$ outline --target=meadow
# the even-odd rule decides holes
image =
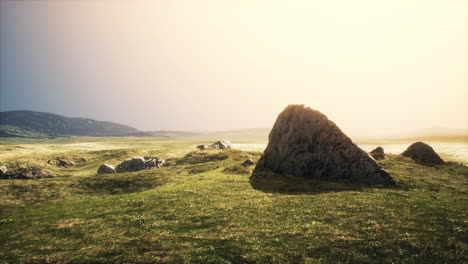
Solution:
[[[49,170],[56,176],[51,178],[20,180],[0,180],[0,263],[468,263],[468,168],[457,159],[443,166],[431,167],[423,166],[410,159],[393,154],[378,163],[385,168],[398,184],[394,187],[388,188],[286,177],[266,172],[257,180],[251,178],[253,168],[239,165],[247,158],[257,160],[262,153],[255,149],[265,142],[247,141],[235,141],[242,150],[195,150],[195,146],[212,142],[198,139],[106,138],[72,137],[52,139],[2,139],[0,143],[0,165],[16,162]],[[102,162],[115,165],[128,158],[145,155],[166,158],[167,166],[158,169],[108,175],[97,175],[96,170]],[[81,157],[87,161],[67,168],[46,164],[56,157],[68,158]]]

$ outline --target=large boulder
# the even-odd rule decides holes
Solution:
[[[376,160],[378,160],[385,159],[385,155],[384,150],[382,147],[378,147],[376,148],[370,152],[370,155]]]
[[[432,147],[425,143],[421,142],[418,142],[414,143],[405,150],[401,155],[407,157],[412,158],[412,159],[427,165],[438,165],[446,163],[440,158],[440,157],[434,150]]]
[[[119,164],[116,168],[116,172],[118,173],[127,172],[131,172],[138,171],[146,169],[146,162],[144,158],[142,157],[133,157],[135,158],[128,159]]]
[[[324,114],[303,105],[290,105],[279,115],[270,133],[268,146],[256,166],[255,171],[269,169],[277,173],[311,178],[333,180],[346,180],[354,182],[369,184],[394,185],[394,181],[387,172],[380,167],[368,154],[356,145],[331,121]]]
[[[197,148],[202,149],[231,149],[232,147],[232,146],[231,142],[226,140],[221,140],[223,141],[218,141],[210,145],[201,145],[197,146]]]
[[[97,173],[100,174],[115,174],[116,172],[116,170],[114,166],[107,164],[102,164],[98,169]]]

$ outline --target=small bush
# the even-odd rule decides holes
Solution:
[[[206,149],[208,150],[194,151],[193,151],[189,153],[185,156],[177,161],[176,165],[195,164],[208,162],[215,161],[226,160],[229,156],[222,150],[210,149]]]
[[[187,167],[187,170],[189,174],[194,174],[206,172],[212,170],[219,168],[219,166],[214,164],[198,164],[200,165],[196,165]]]
[[[254,166],[243,166],[239,164],[227,168],[223,170],[224,173],[231,174],[251,174],[253,170]]]

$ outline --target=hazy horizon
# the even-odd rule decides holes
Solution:
[[[21,110],[43,111],[72,117],[83,117],[126,124],[144,130],[220,131],[250,128],[267,128],[272,126],[278,114],[289,104],[304,104],[324,113],[345,132],[353,136],[381,136],[438,127],[468,130],[468,2],[463,0],[439,1],[394,1],[385,3],[373,1],[337,1],[317,2],[301,0],[286,3],[273,1],[111,1],[26,1],[0,1],[0,111]]]

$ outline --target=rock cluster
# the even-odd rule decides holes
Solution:
[[[425,143],[421,142],[416,142],[409,146],[401,155],[407,157],[411,158],[416,161],[429,165],[437,165],[446,164],[434,150],[432,147]]]
[[[370,155],[376,160],[380,160],[385,159],[385,155],[384,150],[382,147],[378,147],[376,148],[370,152]]]
[[[26,167],[18,166],[13,166],[13,168],[9,168],[6,166],[0,166],[0,179],[27,179],[48,178],[57,176],[53,173],[41,167],[41,166],[34,165],[32,166],[24,166]]]
[[[290,105],[279,115],[270,133],[268,146],[257,164],[255,171],[269,169],[277,173],[320,179],[337,180],[346,180],[361,183],[370,184],[393,185],[394,181],[388,173],[382,168],[364,151],[356,145],[331,121],[324,114],[303,105]]]
[[[218,141],[210,145],[198,145],[197,148],[200,149],[231,149],[232,147],[232,146],[231,142],[226,140],[221,140],[223,141]]]
[[[124,161],[118,165],[114,168],[112,165],[106,164],[101,165],[98,170],[97,174],[109,174],[127,172],[133,172],[142,170],[160,168],[165,164],[165,160],[157,157],[144,156],[146,157],[135,157]]]

